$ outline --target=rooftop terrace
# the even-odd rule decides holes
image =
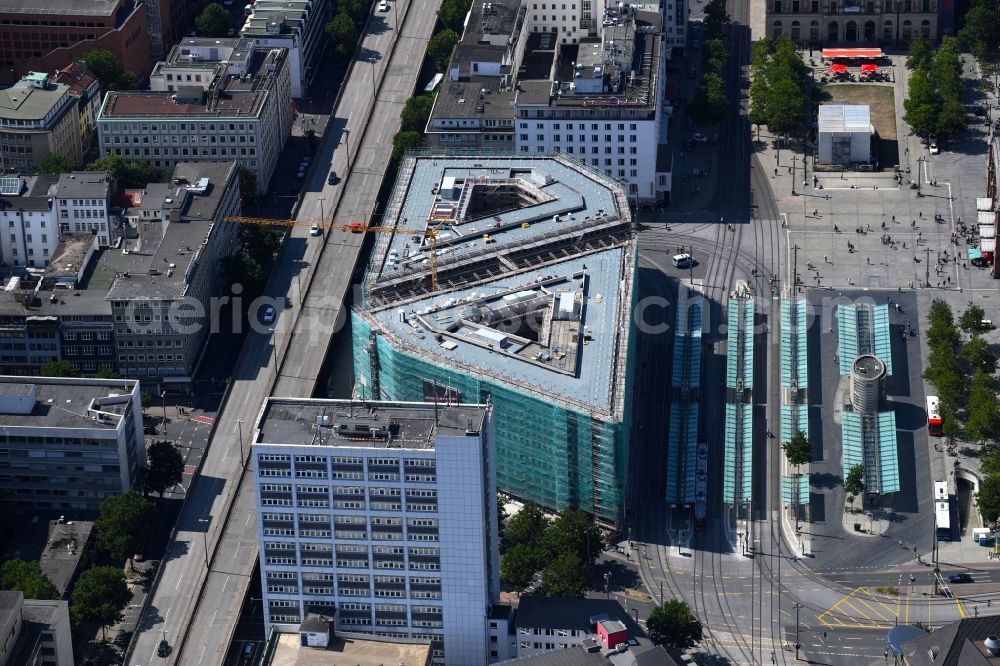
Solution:
[[[44,427],[75,428],[112,431],[116,429],[121,416],[128,407],[128,398],[136,384],[135,380],[109,380],[68,378],[30,378],[10,376],[0,376],[0,429],[22,427],[40,428]]]

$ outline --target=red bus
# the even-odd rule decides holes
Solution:
[[[939,400],[937,396],[927,396],[926,401],[927,406],[928,434],[931,436],[941,436],[942,432],[942,421],[939,409]]]

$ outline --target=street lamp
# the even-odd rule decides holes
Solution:
[[[165,436],[167,432],[166,422],[167,424],[167,419],[165,407],[165,399],[166,391],[162,390],[160,395],[161,399],[161,404],[163,412],[163,432]]]
[[[317,197],[317,201],[319,202],[320,212],[320,227],[324,232],[325,234],[324,238],[328,237],[330,230],[325,224],[325,220],[324,207],[325,197]],[[300,289],[300,307],[302,304],[301,286]],[[348,160],[348,170],[349,168],[349,158]]]
[[[791,191],[792,195],[796,195],[795,184],[795,168],[797,156],[793,154],[792,159],[791,174],[792,178],[791,179]]]
[[[350,168],[350,144],[349,140],[350,134],[350,129],[345,127],[343,131],[344,133],[347,152],[347,172]]]
[[[210,571],[209,563],[209,559],[207,537],[207,531],[210,520],[205,518],[198,519],[198,523],[205,523],[206,525],[202,532],[203,536],[204,548],[204,552],[206,571]]]
[[[272,352],[272,356],[274,368],[274,381],[277,382],[278,372],[278,362],[276,353],[277,347],[277,340],[276,329],[273,327],[271,327],[268,329],[271,335]]]
[[[794,606],[796,614],[796,626],[795,649],[795,659],[799,661],[800,639],[800,613],[801,603],[796,602]]]
[[[243,447],[242,425],[245,421],[242,419],[236,420],[238,431],[241,460],[241,466],[245,465],[245,457]]]
[[[377,66],[376,61],[374,57],[372,57],[371,62],[373,70],[372,87],[372,92],[373,106],[377,100],[376,97],[376,86]]]

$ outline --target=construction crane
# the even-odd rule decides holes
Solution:
[[[448,220],[441,220],[432,229],[415,229],[398,227],[372,226],[366,225],[360,222],[354,222],[347,224],[319,223],[290,219],[280,219],[249,217],[226,217],[225,221],[243,224],[252,224],[264,226],[282,226],[286,227],[303,226],[322,228],[343,232],[356,233],[411,234],[431,238],[431,255],[430,259],[432,292],[436,292],[438,288],[437,275],[437,258],[436,242],[440,227]],[[489,242],[488,237],[485,233],[484,238]]]

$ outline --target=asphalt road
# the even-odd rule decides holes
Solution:
[[[161,577],[148,610],[141,622],[129,664],[222,663],[258,553],[252,485],[241,477],[241,462],[246,459],[253,423],[275,379],[274,361],[286,352],[300,297],[298,289],[307,290],[324,240],[330,245],[323,254],[332,257],[321,265],[312,292],[303,298],[318,319],[332,320],[327,293],[347,286],[361,240],[359,236],[332,231],[328,239],[310,237],[308,226],[295,227],[286,242],[266,288],[280,312],[272,331],[261,329],[249,334],[233,376],[229,398],[220,416],[201,474],[188,491],[188,499],[177,525],[177,534],[163,558]],[[298,218],[308,220],[318,218],[321,201],[335,203],[341,187],[353,194],[339,210],[361,211],[367,191],[372,201],[382,179],[372,166],[388,161],[390,140],[403,103],[410,96],[426,42],[430,35],[435,13],[428,8],[405,19],[404,35],[398,39],[397,54],[385,75],[379,102],[370,121],[373,74],[370,63],[360,61],[351,72],[344,94],[321,142]],[[294,383],[290,390],[281,384],[275,393],[309,395],[316,376],[296,382],[301,374],[318,372],[329,336],[318,336],[313,345],[296,338],[294,351],[310,350],[318,361],[293,360],[281,370]],[[396,37],[390,12],[375,23],[380,29],[364,36],[360,56],[385,66],[377,54],[388,54]],[[347,175],[347,144],[339,142],[345,128],[356,129],[350,143],[359,141],[364,127],[371,127],[358,153],[351,155],[352,176],[336,187],[325,184],[329,166]],[[156,656],[156,646],[164,636],[172,648],[166,660]],[[206,544],[211,567],[206,577]],[[311,387],[301,393],[288,393],[302,386]]]

